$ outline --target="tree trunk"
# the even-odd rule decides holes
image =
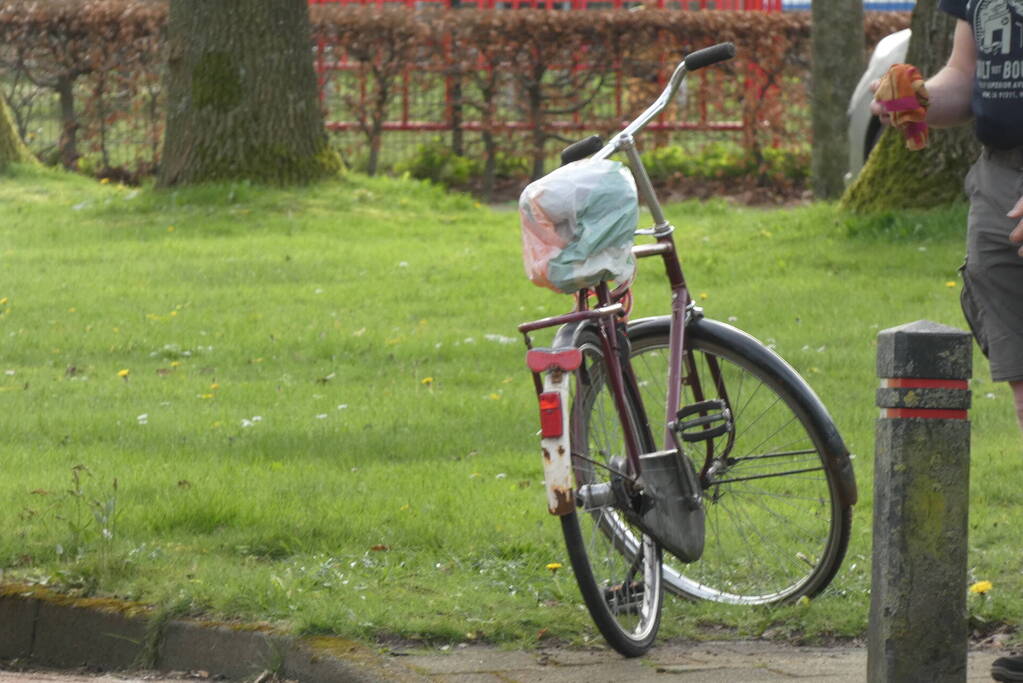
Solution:
[[[369,139],[369,152],[366,170],[367,175],[375,176],[378,170],[380,154],[382,147],[383,121],[381,117],[380,121],[376,121],[372,124]]]
[[[863,54],[865,50],[863,0],[831,0],[812,3],[812,81],[811,96],[812,118],[812,149],[811,176],[814,195],[820,199],[835,198],[841,195],[844,188],[844,176],[847,169],[848,145],[848,121],[846,111],[852,92],[864,68]]]
[[[79,125],[75,111],[74,85],[77,77],[64,73],[57,77],[55,89],[58,94],[61,113],[61,132],[59,144],[62,165],[68,170],[77,170],[79,155],[77,149],[77,133]]]
[[[498,148],[496,137],[490,129],[485,127],[482,133],[482,138],[485,156],[483,176],[483,186],[482,190],[484,201],[489,202],[492,200],[495,187],[496,175],[496,164]]]
[[[0,93],[0,171],[12,163],[35,163],[36,159],[20,138],[12,115],[4,97]]]
[[[171,0],[167,34],[169,68],[167,77],[168,109],[163,157],[157,184],[164,186],[224,179],[249,179],[277,184],[303,183],[338,172],[341,163],[336,153],[329,147],[318,102],[307,3],[303,0]]]
[[[929,145],[925,149],[914,152],[906,148],[902,134],[893,129],[885,131],[855,182],[846,191],[841,202],[842,207],[857,212],[912,208],[925,208],[949,203],[963,198],[963,179],[969,167],[979,154],[979,145],[973,134],[972,125],[953,129],[931,129]],[[907,63],[914,64],[926,78],[941,69],[951,51],[955,19],[937,8],[936,0],[918,0],[912,16],[912,35],[907,56]]]
[[[543,110],[542,73],[526,84],[525,91],[528,109],[528,120],[531,128],[532,152],[532,161],[531,180],[536,180],[545,175],[545,164],[546,160],[545,147],[547,136],[543,128],[544,119]]]

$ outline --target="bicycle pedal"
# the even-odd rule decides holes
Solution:
[[[725,401],[718,399],[710,399],[689,405],[678,411],[673,427],[674,432],[685,442],[694,442],[710,440],[728,433],[734,429],[731,412]]]
[[[634,581],[627,584],[619,584],[605,589],[605,601],[613,614],[636,614],[640,612],[643,603],[644,591],[644,584]]]

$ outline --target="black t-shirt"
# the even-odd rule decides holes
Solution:
[[[940,9],[967,22],[972,26],[977,47],[977,62],[972,99],[972,109],[975,119],[977,137],[985,145],[1006,149],[1023,145],[1023,0],[939,0]]]

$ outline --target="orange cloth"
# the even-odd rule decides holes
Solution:
[[[911,150],[920,150],[928,145],[928,129],[925,119],[929,100],[923,77],[914,66],[907,64],[894,64],[882,78],[875,94],[875,98],[891,116],[892,125],[901,130],[906,139],[906,147]]]

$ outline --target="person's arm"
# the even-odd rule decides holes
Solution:
[[[959,19],[956,23],[952,51],[948,61],[942,69],[925,83],[930,101],[926,120],[929,125],[936,127],[950,127],[964,124],[972,119],[971,105],[974,76],[976,70],[977,52],[976,44],[972,28],[966,21]]]
[[[1010,240],[1016,243],[1023,243],[1023,220],[1020,221],[1009,235]],[[1007,215],[1011,218],[1019,219],[1023,218],[1023,198],[1021,198]],[[1023,246],[1018,250],[1018,254],[1023,258]]]
[[[955,27],[952,52],[946,65],[936,74],[926,82],[929,100],[926,122],[935,127],[948,127],[964,124],[972,118],[971,105],[973,80],[976,67],[976,43],[971,27],[966,21],[958,19]],[[871,112],[878,117],[883,125],[891,125],[891,116],[875,99],[871,104]],[[871,85],[871,90],[876,92],[880,81],[874,81]]]

